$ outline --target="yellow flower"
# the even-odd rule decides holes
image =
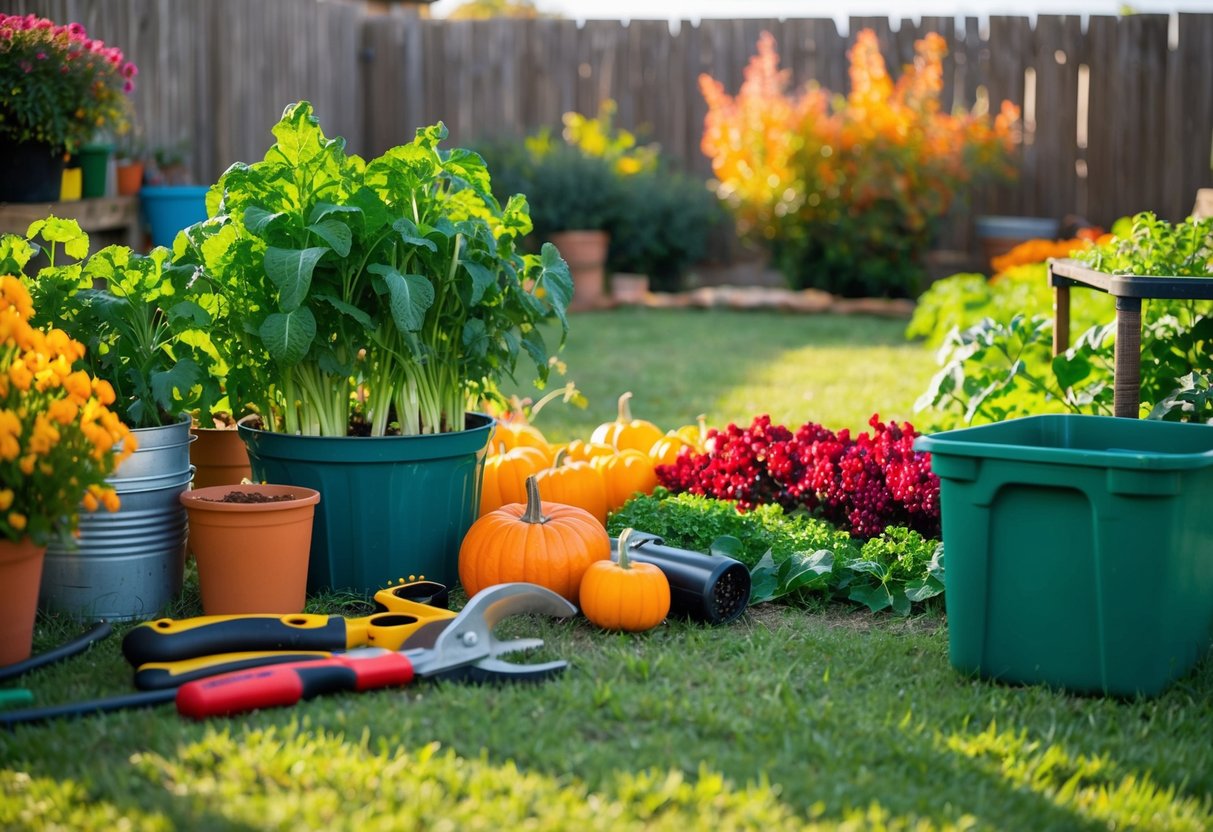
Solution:
[[[12,489],[0,489],[0,511],[7,511],[12,506],[14,498],[14,493]]]
[[[47,455],[60,442],[61,434],[51,423],[44,414],[39,414],[36,418],[32,435],[29,444],[29,448],[32,453],[42,456]]]
[[[27,518],[19,512],[14,511],[9,513],[7,519],[9,524],[17,531],[21,531],[27,526]]]
[[[115,490],[109,488],[104,490],[101,496],[102,503],[108,512],[115,512],[119,510],[120,506],[120,499]]]
[[[33,474],[37,460],[36,456],[32,454],[28,454],[20,458],[19,463],[19,467],[22,473],[27,476],[31,476]]]
[[[86,492],[83,496],[81,501],[85,511],[92,512],[96,511],[99,506],[98,499],[90,492]]]

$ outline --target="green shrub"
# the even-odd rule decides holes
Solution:
[[[725,219],[718,202],[702,180],[674,172],[657,169],[622,179],[620,183],[620,208],[610,229],[611,239],[608,267],[612,272],[630,272],[649,275],[651,288],[656,291],[675,291],[682,290],[686,271],[705,255],[710,231]]]

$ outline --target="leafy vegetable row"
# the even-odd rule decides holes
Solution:
[[[751,569],[753,582],[750,604],[782,598],[802,603],[814,597],[846,599],[875,611],[890,609],[903,616],[911,612],[912,605],[943,593],[944,563],[942,544],[905,527],[891,526],[865,543],[824,521],[800,512],[789,514],[776,504],[761,505],[743,514],[733,502],[689,494],[674,495],[660,487],[652,495],[635,496],[608,520],[608,531],[615,535],[625,528],[636,528],[662,537],[667,545],[695,551],[710,551],[734,557]]]

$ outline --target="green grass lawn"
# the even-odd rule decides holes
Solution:
[[[410,689],[334,697],[238,719],[186,723],[169,706],[0,732],[0,829],[470,829],[599,830],[860,829],[1203,830],[1213,826],[1213,662],[1207,661],[1154,700],[1126,701],[988,683],[962,677],[948,666],[946,624],[938,607],[907,619],[836,605],[807,610],[765,604],[723,629],[674,620],[641,636],[601,634],[582,620],[519,622],[509,629],[546,639],[542,658],[567,657],[570,671],[541,685],[485,687],[420,682]],[[592,401],[585,411],[553,404],[536,422],[557,440],[581,435],[612,415],[612,401],[623,388],[636,392],[636,413],[670,427],[704,411],[715,424],[768,412],[778,421],[861,427],[872,411],[904,419],[933,368],[929,353],[900,341],[898,322],[757,314],[631,311],[578,316],[567,354],[568,374]],[[130,691],[129,674],[113,637],[85,655],[21,678],[42,705]],[[35,650],[48,649],[79,631],[65,621],[42,619]],[[198,612],[193,583],[175,614]],[[309,611],[328,611],[322,598]]]
[[[764,413],[793,428],[809,420],[834,428],[863,428],[874,411],[884,418],[911,419],[914,400],[922,393],[936,368],[932,354],[902,338],[906,322],[858,316],[790,315],[780,313],[633,309],[575,315],[562,361],[568,366],[564,378],[553,375],[549,388],[573,381],[590,402],[585,411],[556,401],[544,407],[534,422],[553,442],[587,437],[597,424],[615,419],[618,394],[631,389],[633,414],[667,429],[694,422],[698,413],[706,414],[709,424],[722,427],[731,421],[747,426],[753,417]],[[538,398],[525,367],[520,367],[518,394]],[[558,329],[545,333],[554,342]]]

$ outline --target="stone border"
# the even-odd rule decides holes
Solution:
[[[699,288],[681,293],[661,293],[647,292],[639,302],[626,303],[607,296],[596,308],[602,310],[626,307],[640,307],[664,309],[720,309],[776,311],[798,314],[813,314],[870,315],[889,318],[910,318],[916,305],[912,300],[875,298],[841,298],[819,290],[809,289],[798,291],[768,287],[722,285]]]

